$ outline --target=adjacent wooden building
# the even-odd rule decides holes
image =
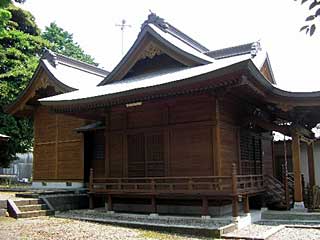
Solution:
[[[37,70],[27,89],[8,110],[11,114],[33,116],[35,125],[35,146],[34,177],[36,186],[49,186],[51,182],[63,187],[78,186],[74,183],[88,184],[92,207],[98,197],[103,196],[110,211],[146,211],[156,213],[176,213],[180,210],[195,212],[204,215],[214,214],[232,203],[233,216],[238,217],[238,202],[242,199],[244,212],[249,212],[249,198],[260,196],[274,196],[279,183],[275,176],[272,131],[277,131],[293,137],[292,152],[295,183],[295,207],[303,207],[299,145],[301,141],[314,141],[314,135],[311,130],[320,120],[320,93],[291,93],[277,88],[268,56],[258,41],[234,47],[211,51],[164,20],[152,13],[142,25],[141,30],[134,44],[111,73],[53,53],[47,53],[41,61]],[[278,196],[277,202],[282,202],[284,196]]]

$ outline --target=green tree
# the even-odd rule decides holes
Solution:
[[[309,4],[309,11],[311,11],[313,13],[307,17],[305,21],[306,21],[306,25],[305,25],[302,27],[301,27],[300,31],[305,31],[305,33],[310,35],[311,36],[315,33],[316,29],[316,26],[317,22],[315,21],[318,21],[320,16],[320,1],[318,0],[301,0],[301,5],[308,2]],[[298,0],[294,0],[296,1]]]
[[[90,64],[98,65],[94,60],[94,58],[83,51],[77,42],[74,41],[73,36],[72,34],[58,26],[55,22],[54,22],[49,25],[49,26],[44,29],[46,30],[42,33],[42,37],[50,42],[52,45],[50,48],[51,50],[60,54],[74,58]]]
[[[14,101],[20,92],[25,88],[33,73],[37,65],[39,58],[45,47],[50,47],[49,43],[40,36],[40,30],[36,25],[32,14],[14,5],[10,1],[6,1],[6,5],[1,2],[0,15],[0,90],[0,132],[11,137],[8,143],[7,157],[0,159],[0,166],[6,166],[14,159],[17,152],[26,152],[31,149],[33,141],[33,131],[31,119],[18,119],[12,116],[5,114],[3,107]]]

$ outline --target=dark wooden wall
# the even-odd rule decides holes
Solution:
[[[84,120],[79,119],[72,117],[50,113],[47,107],[40,106],[35,110],[34,119],[34,153],[33,174],[33,178],[35,181],[40,180],[45,180],[58,181],[62,180],[69,181],[83,181],[83,140],[82,135],[77,133],[74,129],[84,125]]]
[[[172,99],[143,103],[139,106],[133,107],[120,106],[112,108],[106,118],[106,168],[105,176],[118,177],[169,176],[194,176],[217,175],[231,175],[231,169],[232,163],[236,163],[240,169],[241,164],[240,153],[240,132],[241,120],[244,114],[243,105],[239,100],[228,96],[219,99],[208,95],[195,95],[197,96],[179,97]],[[264,150],[264,160],[269,172],[272,167],[272,149],[270,144],[264,142],[260,145]]]

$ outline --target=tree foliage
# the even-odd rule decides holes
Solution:
[[[306,21],[306,25],[302,26],[300,29],[300,31],[305,31],[306,34],[311,36],[315,33],[316,29],[316,21],[318,21],[320,16],[320,1],[318,0],[301,0],[301,5],[308,3],[309,5],[309,10],[313,13],[307,17],[305,21]],[[298,0],[294,0],[296,1]]]
[[[0,166],[7,166],[15,157],[16,153],[23,153],[29,151],[33,144],[33,125],[31,119],[19,119],[4,113],[4,107],[14,101],[22,90],[24,90],[32,76],[38,63],[40,57],[44,49],[47,48],[73,58],[97,65],[92,57],[84,52],[76,42],[74,42],[72,34],[65,31],[54,23],[49,25],[43,35],[37,26],[33,15],[29,12],[22,9],[15,5],[9,0],[0,0],[0,133],[11,136],[4,149],[2,144],[0,151]],[[22,3],[26,0],[16,0],[15,2]]]
[[[12,116],[5,114],[3,107],[7,105],[15,99],[21,91],[25,88],[35,69],[40,55],[45,47],[50,47],[49,43],[40,37],[40,31],[34,22],[34,18],[30,13],[15,6],[9,0],[6,5],[2,5],[0,12],[0,22],[1,26],[0,37],[0,121],[0,132],[10,136],[7,151],[7,157],[0,159],[0,165],[5,166],[14,159],[17,152],[28,152],[32,146],[33,140],[33,130],[31,120],[27,119],[18,119]]]
[[[80,60],[90,64],[99,65],[95,62],[93,57],[85,53],[81,48],[78,43],[73,40],[73,35],[67,31],[66,31],[60,27],[54,22],[49,25],[49,26],[45,28],[45,30],[42,35],[43,38],[49,41],[49,42],[53,45],[49,48],[55,52]]]

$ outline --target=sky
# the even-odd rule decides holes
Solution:
[[[115,26],[124,19],[131,27],[126,28],[124,34],[124,48],[125,52],[130,48],[139,33],[141,25],[147,18],[150,10],[166,20],[174,26],[211,50],[238,45],[254,41],[260,40],[263,48],[268,52],[274,74],[279,88],[291,91],[320,91],[320,83],[318,71],[319,67],[317,60],[320,55],[320,27],[312,38],[299,31],[309,13],[306,5],[301,5],[293,0],[201,0],[194,1],[170,0],[139,0],[133,1],[115,0],[28,0],[21,6],[25,9],[30,11],[35,17],[36,22],[43,31],[53,20],[61,27],[69,32],[73,33],[74,38],[86,52],[94,57],[99,66],[109,71],[116,65],[121,58],[121,29]]]

